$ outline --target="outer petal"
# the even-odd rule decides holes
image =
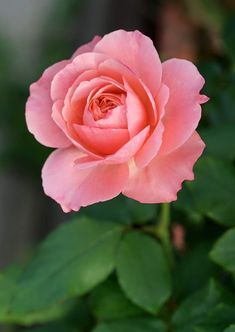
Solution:
[[[127,164],[113,165],[99,165],[99,166],[82,169],[76,166],[77,165],[73,162],[83,155],[83,153],[73,147],[66,149],[60,149],[55,151],[50,155],[45,164],[42,171],[43,186],[46,194],[58,202],[66,213],[72,210],[78,211],[81,206],[85,206],[99,202],[108,200],[118,195],[126,184],[128,177],[128,168]]]
[[[83,45],[76,50],[72,56],[72,59],[81,54],[88,52],[92,52],[94,48],[97,43],[98,42],[102,39],[101,38],[100,36],[96,36],[88,43]]]
[[[103,54],[99,54],[90,52],[91,53],[84,53],[77,56],[73,60],[73,61],[55,75],[51,85],[51,96],[53,101],[60,99],[64,99],[69,89],[73,84],[78,77],[86,71],[94,70],[98,68],[99,64],[106,60],[107,60],[107,56]]]
[[[156,155],[162,142],[162,136],[164,129],[163,125],[161,121],[160,120],[157,126],[156,126],[151,134],[143,146],[137,153],[135,157],[135,162],[137,167],[140,168],[147,166]]]
[[[42,76],[37,82],[32,84],[30,88],[30,95],[26,104],[26,120],[28,129],[35,137],[41,144],[51,147],[65,147],[71,144],[69,140],[57,125],[54,121],[51,116],[52,110],[52,101],[50,95],[50,88],[51,82],[56,73],[62,69],[69,61],[65,60],[55,64],[47,69]]]
[[[123,194],[140,202],[145,203],[157,203],[170,202],[177,199],[176,193],[181,189],[182,183],[185,180],[193,180],[194,176],[192,169],[194,164],[201,154],[205,146],[199,135],[195,131],[187,142],[177,149],[167,155],[161,156],[156,156],[148,166],[142,169],[137,169],[135,165],[130,165],[130,178],[127,185],[123,191]]]
[[[73,144],[74,145],[80,150],[87,154],[91,155],[94,159],[99,158],[99,156],[94,153],[88,149],[87,149],[77,141],[77,135],[75,130],[71,125],[69,129],[62,115],[62,112],[64,104],[63,100],[59,100],[55,102],[54,101],[52,116],[54,120],[61,129]]]
[[[162,142],[162,137],[164,129],[164,127],[161,120],[164,114],[165,110],[165,106],[167,102],[169,95],[169,90],[163,83],[158,94],[158,115],[159,117],[158,122],[156,126],[148,139],[141,149],[138,152],[135,157],[135,162],[137,167],[141,168],[146,166],[156,155],[157,154]]]
[[[117,30],[106,35],[97,43],[93,51],[103,53],[109,56],[118,60],[122,63],[130,68],[147,86],[150,90],[154,97],[157,92],[160,85],[162,72],[162,68],[160,60],[157,52],[150,38],[149,38],[138,31],[131,32],[133,31],[128,32],[123,30]]]
[[[163,82],[169,87],[169,99],[165,109],[165,115],[163,119],[163,123],[165,128],[163,139],[163,143],[160,152],[162,154],[170,152],[182,145],[192,134],[196,128],[201,117],[201,109],[200,104],[206,101],[199,93],[204,84],[204,80],[194,65],[189,61],[177,59],[172,59],[163,63]]]

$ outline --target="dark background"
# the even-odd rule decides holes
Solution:
[[[131,30],[137,29],[152,38],[163,60],[172,57],[186,58],[197,64],[207,83],[205,91],[211,98],[210,103],[204,107],[204,112],[201,128],[218,128],[225,123],[235,124],[235,95],[234,54],[235,28],[233,11],[235,7],[235,1],[198,0],[170,1],[144,0],[23,0],[0,0],[0,267],[4,267],[12,261],[25,259],[32,248],[52,229],[67,217],[55,203],[43,194],[40,176],[41,167],[51,150],[42,146],[27,132],[24,116],[24,107],[28,94],[29,84],[38,79],[44,69],[55,62],[65,58],[69,58],[78,46],[91,40],[95,34],[101,35],[120,28]]]

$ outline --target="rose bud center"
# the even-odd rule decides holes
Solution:
[[[89,111],[92,115],[94,120],[96,121],[104,118],[115,108],[124,104],[125,102],[125,93],[121,90],[117,88],[118,91],[116,93],[114,92],[103,92],[95,94],[90,100],[89,102],[88,109]]]

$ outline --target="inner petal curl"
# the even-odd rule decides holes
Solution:
[[[116,86],[110,85],[108,85],[89,96],[88,105],[88,110],[92,115],[92,116],[95,121],[106,118],[109,113],[114,109],[119,106],[123,105],[125,103],[126,93],[121,89]]]

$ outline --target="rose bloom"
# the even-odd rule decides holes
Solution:
[[[26,106],[26,118],[28,129],[42,145],[57,148],[48,158],[42,170],[43,185],[45,193],[59,203],[65,212],[73,210],[78,211],[80,207],[111,199],[121,193],[142,203],[161,203],[175,200],[184,180],[192,180],[194,176],[192,168],[204,149],[204,144],[195,130],[201,117],[201,104],[209,99],[199,93],[204,84],[204,80],[194,65],[189,61],[178,59],[171,59],[161,63],[159,56],[151,40],[139,31],[129,31],[119,30],[109,33],[102,38],[96,37],[89,43],[79,48],[70,59],[59,62],[46,69],[39,80],[31,85],[30,94]]]

